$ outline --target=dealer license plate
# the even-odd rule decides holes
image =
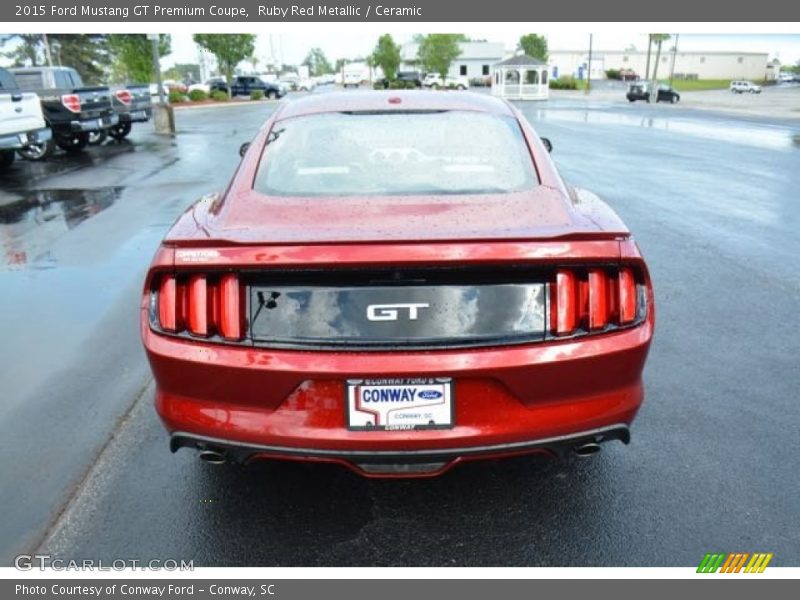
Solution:
[[[382,430],[386,431],[440,429],[452,428],[454,424],[454,405],[452,380],[448,378],[429,378],[378,379],[358,379],[348,380],[346,385],[347,415],[347,427],[352,430]]]

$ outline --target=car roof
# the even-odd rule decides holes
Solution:
[[[418,111],[461,110],[489,113],[514,117],[514,113],[507,103],[489,95],[458,91],[388,90],[348,91],[343,91],[309,95],[284,104],[277,118],[283,119],[307,115],[333,112]]]

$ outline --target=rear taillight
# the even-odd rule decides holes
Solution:
[[[551,334],[557,336],[594,333],[637,323],[644,317],[645,305],[643,301],[645,290],[643,282],[638,282],[635,270],[628,266],[619,268],[559,269],[550,283],[549,320]]]
[[[210,275],[206,274],[192,274],[188,276],[177,276],[170,274],[165,274],[160,276],[152,290],[152,304],[151,321],[154,327],[170,333],[187,333],[192,336],[199,337],[219,336],[229,341],[237,341],[243,339],[245,328],[244,315],[245,311],[244,292],[237,274]]]
[[[81,109],[81,104],[80,97],[75,94],[66,94],[61,96],[62,105],[70,111],[74,113],[80,113]]]
[[[130,105],[132,102],[132,96],[129,90],[123,89],[125,90],[119,90],[115,92],[116,98],[121,102],[126,105]]]

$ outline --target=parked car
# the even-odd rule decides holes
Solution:
[[[123,139],[129,135],[132,129],[132,124],[148,122],[152,117],[152,104],[148,85],[129,85],[121,87],[114,88],[112,96],[113,106],[119,116],[118,124],[109,128],[108,133],[111,137],[117,140]]]
[[[421,71],[398,71],[396,77],[397,80],[400,81],[413,83],[417,88],[421,88],[423,79]]]
[[[279,106],[255,136],[225,192],[202,199],[182,215],[167,234],[148,271],[140,301],[142,339],[155,379],[155,407],[170,435],[170,449],[193,448],[206,463],[280,459],[338,463],[368,477],[435,476],[463,461],[530,453],[590,455],[611,440],[630,441],[629,428],[643,400],[642,374],[654,327],[654,299],[647,267],[627,227],[606,203],[590,192],[569,187],[562,179],[542,141],[515,106],[484,94],[421,94],[413,90],[371,91],[355,94],[312,94]]]
[[[343,75],[343,87],[346,88],[350,86],[356,87],[360,86],[364,78],[362,72],[358,71],[346,71]]]
[[[634,81],[638,80],[638,76],[636,72],[632,69],[620,69],[619,72],[618,78],[623,81]]]
[[[651,87],[650,83],[642,81],[637,81],[630,84],[626,96],[630,103],[639,100],[644,100],[649,103],[651,100]],[[671,87],[665,84],[658,84],[656,92],[656,102],[664,102],[675,103],[680,100],[680,94]]]
[[[266,82],[258,77],[252,76],[235,76],[231,85],[231,96],[244,95],[250,95],[252,91],[261,90],[267,98],[272,99],[282,98],[285,92],[278,84]]]
[[[310,78],[305,78],[298,81],[296,89],[300,91],[313,91],[317,84]]]
[[[201,90],[207,94],[211,93],[212,89],[218,89],[214,86],[219,85],[224,86],[226,92],[227,90],[227,86],[225,78],[221,77],[212,77],[202,83],[194,83],[187,88],[187,93],[197,90]]]
[[[53,134],[53,140],[36,145],[30,145],[20,150],[20,154],[31,160],[40,160],[49,155],[53,150],[52,141],[66,152],[80,152],[88,145],[90,133],[108,130],[119,123],[119,117],[112,107],[111,90],[106,86],[86,87],[76,69],[69,67],[25,67],[11,70],[21,90],[36,93],[40,99],[45,119]]]
[[[730,91],[733,93],[753,93],[760,94],[762,90],[761,86],[755,84],[749,81],[740,80],[738,81],[732,81],[730,84]]]
[[[445,87],[454,87],[460,90],[465,90],[469,88],[469,82],[468,78],[463,76],[455,77],[448,77],[443,80],[438,74],[432,73],[428,73],[422,81],[422,86],[435,89]]]
[[[639,100],[644,100],[649,103],[650,101],[650,83],[643,81],[636,81],[629,84],[626,96],[630,103]]]
[[[40,146],[49,142],[52,137],[51,131],[45,122],[39,97],[34,93],[21,91],[13,76],[8,70],[0,68],[0,170],[12,165],[15,159],[16,151],[25,149],[33,145]]]

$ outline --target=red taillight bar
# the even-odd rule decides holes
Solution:
[[[194,275],[189,279],[188,288],[188,329],[193,335],[206,336],[209,334],[209,300],[207,292],[207,281],[205,275]]]
[[[589,329],[595,330],[604,328],[608,322],[608,297],[606,287],[606,276],[605,272],[599,269],[591,269],[588,274],[589,306],[588,305]]]
[[[222,275],[219,284],[219,327],[220,335],[226,339],[236,340],[241,339],[242,335],[243,297],[237,276],[233,274]]]
[[[574,273],[567,271],[558,271],[556,275],[555,294],[553,294],[554,305],[559,309],[551,311],[551,327],[554,333],[558,335],[567,335],[573,332],[577,326],[578,318],[578,314],[576,280]]]
[[[633,273],[629,267],[620,269],[618,280],[619,284],[619,323],[626,324],[633,322],[636,318],[637,302],[637,292],[636,285]]]
[[[178,330],[177,307],[177,288],[175,276],[163,276],[160,281],[158,289],[158,320],[160,327],[166,331],[174,332]]]

